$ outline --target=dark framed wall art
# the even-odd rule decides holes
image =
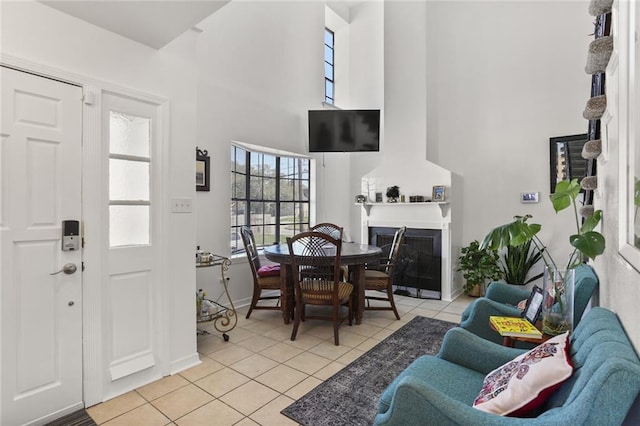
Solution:
[[[210,191],[210,158],[207,150],[202,150],[196,147],[196,191]]]
[[[576,177],[580,182],[586,174],[587,170],[588,161],[582,157],[582,153],[583,147],[588,139],[588,134],[579,134],[569,136],[553,137],[549,139],[550,167],[550,193],[553,194],[557,183],[563,180],[571,180]]]

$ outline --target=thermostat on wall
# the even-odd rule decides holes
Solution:
[[[525,192],[521,193],[521,203],[538,203],[539,201],[539,192]]]

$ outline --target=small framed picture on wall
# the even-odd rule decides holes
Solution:
[[[433,186],[432,195],[432,201],[435,202],[444,202],[445,200],[445,186],[441,185],[436,185],[438,186]]]
[[[210,191],[210,158],[208,154],[207,150],[201,150],[196,146],[196,191]]]

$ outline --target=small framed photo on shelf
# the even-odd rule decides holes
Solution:
[[[432,201],[435,202],[444,202],[445,200],[445,186],[441,185],[436,185],[438,186],[433,186],[432,195]]]

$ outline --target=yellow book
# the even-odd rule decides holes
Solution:
[[[515,337],[542,338],[542,332],[527,320],[523,318],[517,317],[490,316],[490,323],[501,336]]]

